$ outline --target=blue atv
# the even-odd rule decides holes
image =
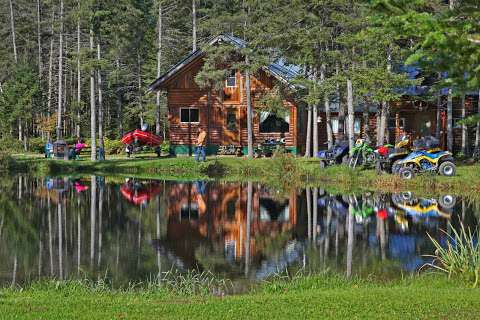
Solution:
[[[330,165],[341,164],[348,164],[349,158],[349,145],[348,141],[339,141],[334,144],[333,148],[326,150],[318,151],[317,156],[320,160],[320,168],[324,168]]]

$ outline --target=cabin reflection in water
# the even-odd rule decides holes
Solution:
[[[297,197],[295,191],[291,192],[288,198],[276,197],[275,193],[256,184],[252,185],[251,217],[248,217],[248,184],[211,184],[204,182],[195,182],[193,183],[180,183],[172,184],[169,191],[168,222],[166,244],[174,247],[173,249],[187,260],[194,260],[196,248],[191,244],[213,243],[223,248],[225,259],[232,262],[239,261],[247,255],[254,256],[261,254],[261,245],[256,239],[267,237],[274,238],[283,233],[292,231],[296,224],[296,207]]]

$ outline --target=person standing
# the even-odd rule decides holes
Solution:
[[[199,161],[200,156],[202,157],[202,161],[206,161],[206,138],[207,134],[206,131],[199,127],[198,130],[198,134],[196,148],[195,157],[195,161]]]

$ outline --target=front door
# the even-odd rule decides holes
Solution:
[[[224,115],[223,120],[224,120],[223,129],[223,138],[222,145],[239,145],[240,141],[239,136],[240,138],[239,115],[239,107],[226,107],[224,111]]]

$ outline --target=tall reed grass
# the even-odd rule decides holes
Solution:
[[[447,274],[449,278],[458,277],[471,283],[473,287],[478,287],[480,280],[480,247],[478,244],[478,230],[473,231],[461,224],[459,229],[455,229],[451,224],[450,226],[452,233],[450,234],[445,231],[441,231],[447,236],[446,244],[442,246],[442,244],[431,236],[428,235],[430,239],[435,247],[435,254],[428,256],[433,258],[433,261],[427,265],[439,271]]]

